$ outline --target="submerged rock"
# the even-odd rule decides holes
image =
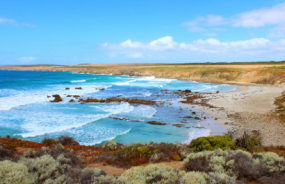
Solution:
[[[175,126],[181,128],[179,127],[184,127],[186,125],[182,124],[174,124],[171,126]]]

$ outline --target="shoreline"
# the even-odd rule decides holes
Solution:
[[[206,120],[200,121],[200,126],[206,128],[210,130],[209,136],[219,135],[223,135],[230,130],[235,130],[245,128],[250,126],[246,125],[245,127],[243,122],[238,122],[230,116],[236,113],[252,113],[263,115],[269,112],[275,108],[273,104],[275,97],[280,96],[283,91],[285,91],[285,86],[283,85],[254,84],[250,83],[234,82],[227,82],[226,84],[237,87],[232,91],[218,93],[216,94],[208,94],[202,95],[209,99],[208,104],[209,104],[218,108],[209,108],[197,105],[188,104],[180,103],[182,106],[185,105],[191,108],[193,108],[199,111],[198,115],[207,116]],[[83,74],[90,74],[101,75],[92,72],[88,73],[83,73],[79,71],[60,71],[63,72],[75,72]],[[251,125],[254,123],[248,122],[251,127],[246,129],[256,130],[254,126]],[[162,79],[185,80],[166,77]],[[258,126],[257,130],[263,131],[264,127]],[[276,141],[271,141],[271,144],[275,144]],[[195,81],[196,82],[203,83],[203,81]],[[152,75],[156,78],[161,78],[154,75]],[[267,131],[267,138],[270,134]],[[249,115],[245,118],[249,120]],[[258,118],[258,121],[261,122],[262,120]],[[109,75],[107,74],[100,74],[103,75]],[[139,77],[145,77],[143,76],[136,76]],[[186,80],[188,81],[192,81],[194,80]],[[118,75],[116,74],[110,74],[113,75]],[[135,76],[133,75],[127,75],[130,76]]]
[[[254,85],[246,84],[243,87],[242,84],[237,84],[237,89],[229,92],[225,92],[216,94],[211,94],[203,95],[210,99],[207,103],[214,106],[218,108],[210,108],[197,105],[187,104],[179,102],[180,104],[196,109],[200,112],[200,115],[206,116],[208,119],[200,121],[200,126],[206,128],[210,130],[209,136],[218,135],[223,135],[230,130],[245,129],[249,129],[250,126],[244,126],[245,122],[240,122],[236,119],[234,119],[230,116],[239,113],[250,113],[246,119],[250,119],[250,116],[255,115],[265,115],[275,108],[275,105],[273,104],[275,97],[280,96],[283,91],[285,91],[285,86],[281,87],[264,85]],[[257,130],[265,132],[262,128],[256,127]],[[261,124],[263,120],[256,120]],[[246,124],[252,124],[249,120]],[[255,130],[251,128],[250,130]]]

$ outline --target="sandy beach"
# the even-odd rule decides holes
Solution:
[[[235,130],[235,136],[239,136],[245,131],[251,131],[256,130],[261,132],[263,144],[267,146],[275,145],[285,145],[283,138],[285,134],[285,127],[284,123],[281,123],[279,119],[274,118],[269,115],[269,112],[275,108],[274,104],[273,104],[275,97],[280,96],[283,91],[285,91],[285,86],[280,87],[265,85],[246,85],[240,86],[239,84],[235,90],[227,93],[209,94],[205,94],[204,96],[209,99],[208,104],[215,106],[217,108],[210,108],[202,106],[182,103],[185,105],[201,111],[201,116],[205,116],[208,118],[200,122],[201,127],[209,128],[211,131],[210,135],[222,135],[226,133],[230,130]]]

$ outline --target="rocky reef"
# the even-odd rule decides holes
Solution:
[[[101,99],[91,98],[83,99],[79,99],[79,102],[88,103],[105,103],[122,102],[127,102],[131,104],[139,105],[143,104],[141,105],[155,105],[156,103],[156,101],[150,100],[146,100],[134,98],[135,99],[126,98],[110,97],[111,98]]]

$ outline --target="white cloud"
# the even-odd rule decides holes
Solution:
[[[0,16],[0,24],[11,24],[15,25],[16,23],[13,19],[1,18]]]
[[[281,25],[279,24],[285,25],[285,3],[283,3],[275,6],[271,8],[263,8],[246,12],[237,15],[236,14],[232,20],[232,24],[233,26],[246,27],[261,27],[267,25]]]
[[[113,54],[112,57],[118,56],[123,54],[125,57],[138,58],[165,58],[168,56],[191,56],[196,55],[216,57],[243,57],[254,56],[257,58],[262,58],[266,59],[267,56],[280,57],[285,57],[285,39],[280,39],[279,41],[273,42],[268,39],[262,38],[257,38],[246,40],[241,41],[223,42],[217,39],[211,38],[204,40],[201,39],[195,40],[189,43],[180,43],[174,42],[172,37],[168,36],[149,42],[150,43],[134,42],[128,40],[119,44],[114,44],[110,43],[106,44],[104,48]]]
[[[36,25],[24,23],[19,23],[12,19],[2,18],[0,16],[0,24],[5,25],[16,26],[20,26],[33,27],[37,27]]]
[[[207,27],[211,26],[224,26],[241,27],[248,28],[252,27],[255,28],[262,27],[275,24],[276,28],[270,29],[268,35],[270,37],[285,37],[285,2],[277,5],[270,8],[262,8],[237,14],[227,18],[225,18],[219,15],[212,15],[200,16],[195,19],[191,21],[182,23],[182,26],[188,27],[188,30],[192,32],[207,31]],[[214,31],[219,31],[224,30],[220,28],[210,28]]]
[[[37,58],[35,57],[21,57],[23,58],[19,58],[19,61],[22,63],[30,63],[37,60]]]

